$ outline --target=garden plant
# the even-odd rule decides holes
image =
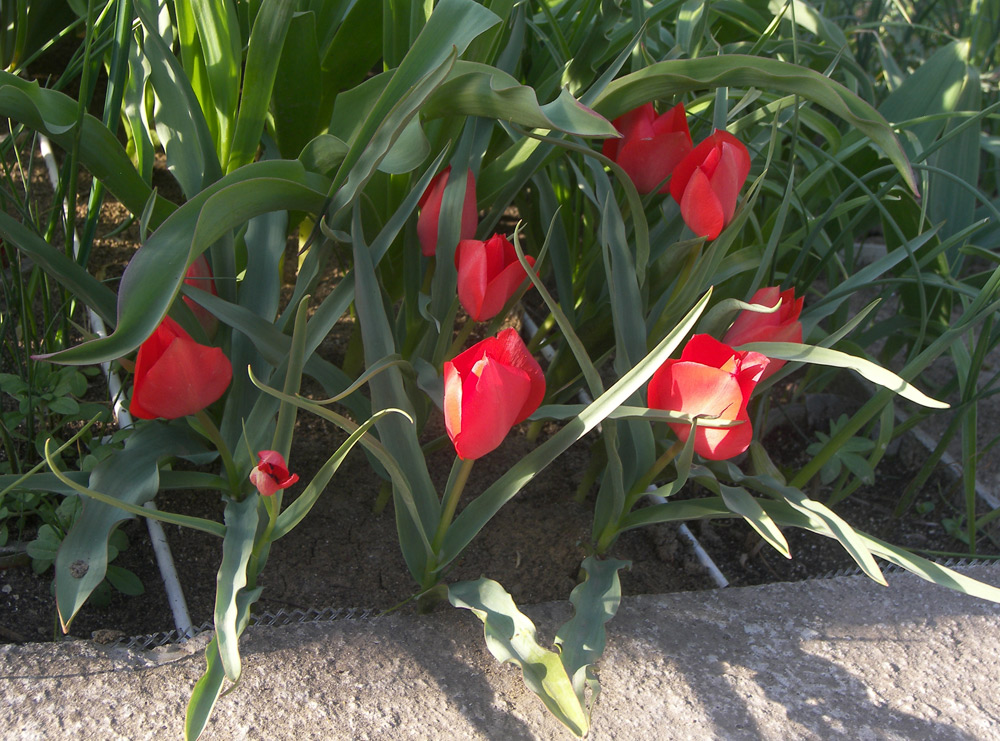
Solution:
[[[450,602],[483,620],[488,651],[522,669],[525,683],[573,734],[586,736],[600,688],[596,671],[621,594],[615,543],[625,531],[661,523],[740,517],[778,554],[793,557],[783,531],[800,527],[838,541],[868,577],[886,583],[876,557],[952,589],[1000,602],[1000,591],[855,529],[832,508],[872,476],[892,441],[930,414],[950,414],[947,432],[913,481],[919,487],[956,436],[961,444],[963,520],[957,527],[973,555],[996,513],[976,509],[976,464],[993,442],[979,440],[976,405],[997,388],[985,359],[1000,339],[998,78],[1000,1],[979,0],[955,15],[941,3],[651,0],[74,0],[65,14],[46,12],[50,3],[22,0],[0,6],[0,112],[8,121],[0,230],[4,259],[1,390],[19,400],[18,412],[4,414],[0,517],[31,496],[78,509],[51,547],[59,621],[65,630],[105,577],[129,590],[133,583],[112,566],[119,523],[135,515],[218,535],[222,555],[206,669],[187,706],[186,737],[200,736],[223,689],[241,679],[239,638],[249,621],[269,554],[322,497],[356,495],[327,488],[355,445],[383,479],[412,586],[400,608],[428,612]],[[590,450],[594,524],[571,600],[575,613],[546,648],[505,587],[489,577],[455,582],[448,572],[497,512],[573,444]],[[760,441],[770,410],[849,374],[862,379],[868,398],[859,409],[823,429],[803,467],[784,470]],[[113,196],[139,225],[141,243],[117,282],[102,281],[91,256],[100,204]],[[38,134],[54,142],[63,157],[55,209],[41,213],[17,181]],[[291,452],[301,410],[344,430],[317,475],[301,483]],[[102,362],[128,377],[121,400],[133,421],[111,439],[101,437],[112,415],[77,401]],[[223,522],[145,505],[167,488],[212,490],[226,502]],[[463,499],[477,468],[519,424],[527,427],[532,450]],[[78,42],[66,75],[41,85],[23,73],[60,39]],[[454,448],[454,465],[443,489],[435,488],[426,457],[443,446]],[[163,157],[183,196],[175,204],[152,187],[154,159]],[[351,332],[343,358],[325,359],[317,350],[336,325]],[[104,335],[80,319],[85,307],[109,328]],[[949,381],[936,385],[925,371],[946,364]],[[81,170],[92,177],[88,198],[77,198]],[[880,245],[874,259],[862,259],[866,240]]]

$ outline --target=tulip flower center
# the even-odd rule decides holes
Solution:
[[[738,372],[738,364],[737,359],[734,355],[720,367],[720,370],[727,372],[734,375]]]

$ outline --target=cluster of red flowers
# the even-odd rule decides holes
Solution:
[[[625,170],[641,194],[657,191],[662,194],[668,192],[679,205],[683,220],[696,235],[715,240],[733,217],[740,190],[750,171],[750,155],[745,145],[728,132],[717,130],[697,146],[693,146],[682,102],[658,117],[651,102],[616,119],[613,123],[622,134],[622,138],[605,140],[602,152]]]
[[[771,313],[742,312],[721,342],[707,335],[694,335],[677,359],[667,360],[649,382],[648,401],[651,407],[741,423],[727,427],[695,427],[695,450],[706,458],[720,460],[745,452],[753,435],[746,407],[756,384],[779,369],[784,361],[773,361],[758,353],[737,351],[730,346],[759,341],[801,342],[802,329],[798,319],[803,302],[791,292],[768,287],[757,292],[750,301],[773,308],[781,301],[779,310]],[[682,103],[658,117],[650,103],[615,120],[624,138],[605,142],[604,151],[627,171],[641,192],[669,192],[679,202],[684,220],[697,234],[715,239],[732,217],[740,189],[750,170],[750,157],[745,147],[729,133],[718,131],[693,148]],[[545,376],[516,331],[507,328],[494,337],[483,340],[444,364],[444,409],[446,428],[460,458],[477,459],[497,448],[513,426],[533,414],[545,395]],[[139,349],[131,409],[135,417],[173,419],[198,412],[221,397],[230,383],[233,368],[221,349],[200,344],[168,316]],[[496,316],[528,277],[509,239],[497,233],[484,242],[474,239],[477,213],[474,175],[468,171],[459,240],[454,250],[459,300],[473,321],[486,321]],[[447,168],[433,179],[419,202],[418,235],[424,256],[436,254],[441,203],[451,169]],[[269,495],[297,481],[277,451],[260,451],[260,463],[250,475],[260,494]],[[214,279],[204,255],[191,264],[185,281],[215,293]],[[218,321],[198,305],[185,299],[210,337]],[[670,425],[681,440],[687,441],[692,427],[675,422]]]
[[[736,351],[730,346],[759,341],[801,342],[801,324],[797,321],[803,303],[791,292],[769,287],[757,292],[750,301],[773,308],[781,301],[779,310],[772,313],[742,312],[721,342],[704,334],[692,337],[679,359],[666,361],[649,382],[648,401],[651,407],[742,423],[726,427],[697,426],[694,447],[701,456],[719,461],[744,453],[753,437],[746,406],[756,385],[784,365],[757,353]],[[698,235],[715,239],[733,217],[740,190],[750,171],[750,157],[745,145],[725,131],[716,131],[696,147],[692,143],[683,103],[658,117],[651,102],[614,121],[623,138],[605,141],[603,151],[627,172],[640,192],[669,192],[679,205],[684,222]],[[514,425],[525,419],[539,407],[545,392],[544,375],[515,330],[508,329],[477,344],[444,364],[444,408],[446,428],[460,458],[476,459],[497,448]],[[493,319],[527,277],[511,243],[500,233],[485,241],[474,240],[476,207],[475,179],[471,170],[467,174],[460,235],[455,254],[459,300],[473,321]],[[441,203],[451,168],[436,175],[421,198],[418,232],[424,256],[436,254]],[[671,426],[681,440],[687,441],[691,427],[677,422]]]

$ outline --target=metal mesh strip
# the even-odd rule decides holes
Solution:
[[[274,627],[300,623],[329,622],[340,620],[374,621],[383,614],[380,610],[367,608],[328,608],[318,608],[265,611],[251,614],[248,626]],[[165,645],[183,642],[206,631],[214,631],[214,623],[209,621],[191,629],[187,635],[175,630],[122,638],[115,644],[134,650],[146,650]]]
[[[320,609],[315,608],[267,611],[252,614],[249,621],[250,626],[274,627],[300,623],[321,622],[330,622],[338,620],[372,621],[377,619],[383,614],[381,610],[366,608],[338,608],[328,607]],[[215,629],[213,622],[209,621],[192,629],[191,633],[186,636],[175,630],[146,635],[121,638],[116,644],[134,650],[146,650],[161,646],[182,642],[201,633]],[[952,559],[933,561],[948,568],[958,568],[986,564],[1000,567],[1000,563],[993,560],[969,558]],[[847,576],[856,576],[864,574],[859,567],[831,571],[821,576],[806,580],[809,581]],[[906,570],[894,564],[882,563],[881,567],[883,572],[888,574],[905,572]]]
[[[927,559],[934,563],[951,569],[986,564],[996,566],[1000,561],[992,559],[964,558],[950,558],[945,560],[933,559]],[[858,576],[864,573],[860,567],[856,566],[828,572],[820,576],[805,580],[826,579],[847,576]],[[908,571],[900,566],[890,563],[880,563],[879,565],[883,573],[891,574],[896,573],[904,573]]]

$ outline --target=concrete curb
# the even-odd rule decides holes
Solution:
[[[1000,738],[1000,696],[995,687],[1000,668],[1000,606],[933,586],[909,574],[891,574],[888,590],[860,576],[757,587],[627,598],[609,628],[609,646],[599,669],[603,687],[593,717],[593,739],[971,739]],[[243,639],[244,675],[240,686],[220,701],[204,738],[217,739],[472,739],[571,739],[522,685],[516,668],[498,665],[485,650],[480,623],[467,611],[445,610],[427,617],[396,615],[372,621],[343,621],[250,629]],[[9,739],[140,739],[181,737],[187,696],[203,668],[204,637],[186,646],[136,652],[84,642],[0,646],[1,726]],[[568,604],[558,603],[526,608],[546,638],[571,614]],[[1000,584],[1000,566],[977,565],[962,570],[979,580]]]

